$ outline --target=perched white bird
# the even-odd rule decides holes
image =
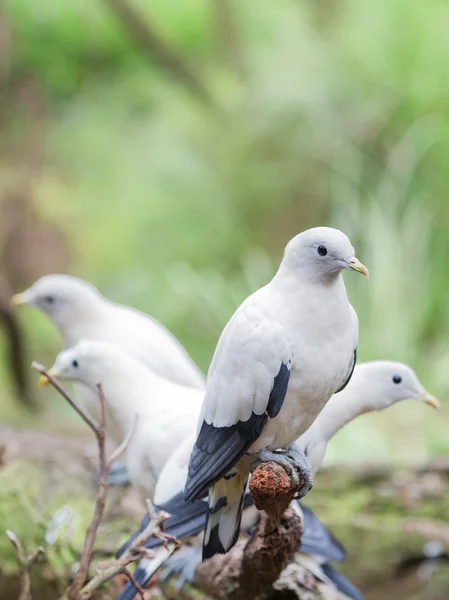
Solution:
[[[271,282],[253,294],[239,307],[222,333],[209,370],[206,394],[199,422],[197,439],[191,455],[185,498],[188,503],[204,497],[210,488],[208,521],[204,538],[203,555],[205,559],[217,553],[226,553],[237,540],[244,496],[251,464],[256,458],[280,462],[290,469],[292,477],[299,481],[292,462],[301,467],[308,479],[299,492],[303,495],[312,487],[312,476],[306,458],[289,447],[311,425],[330,397],[348,383],[355,365],[358,336],[358,318],[347,297],[341,271],[349,268],[368,275],[367,269],[357,259],[349,239],[340,231],[328,228],[315,228],[299,234],[288,243],[279,270]],[[279,449],[289,449],[287,454],[273,453]]]
[[[403,363],[384,360],[378,360],[357,365],[350,383],[344,391],[330,399],[310,428],[297,440],[296,445],[306,454],[314,474],[318,471],[324,459],[328,442],[333,436],[349,422],[364,413],[383,410],[401,400],[416,400],[424,402],[434,408],[439,410],[440,402],[426,390],[411,367]]]
[[[109,342],[118,346],[158,374],[176,383],[203,390],[205,385],[204,376],[177,339],[155,319],[134,309],[111,302],[102,296],[97,289],[87,282],[72,276],[54,274],[42,277],[23,293],[13,296],[11,301],[14,306],[30,305],[41,309],[53,322],[58,328],[62,336],[64,349],[72,347],[80,341],[86,339]],[[90,391],[77,388],[79,399],[85,409],[97,420],[99,419],[98,398]],[[119,431],[114,428],[108,432],[117,445],[122,441]]]
[[[140,490],[144,496],[152,498],[156,481],[167,459],[181,443],[195,429],[204,395],[204,391],[179,385],[156,374],[117,346],[104,342],[85,340],[73,347],[60,353],[49,373],[55,377],[78,382],[91,390],[95,390],[98,383],[102,384],[107,410],[107,417],[112,421],[122,440],[133,427],[137,417],[136,427],[126,453],[126,461],[131,483]]]
[[[348,423],[364,413],[382,410],[400,401],[418,399],[438,410],[440,402],[425,390],[414,371],[407,365],[395,361],[378,360],[357,365],[348,386],[339,394],[332,397],[309,429],[297,441],[297,446],[306,452],[314,473],[318,471],[322,463],[328,443],[333,436]],[[169,458],[161,472],[156,487],[154,499],[156,504],[173,515],[166,523],[166,532],[182,540],[188,539],[200,533],[205,526],[207,511],[207,502],[197,502],[192,505],[183,505],[182,493],[187,477],[189,456],[195,441],[194,436],[189,436]],[[351,598],[357,599],[361,597],[357,590],[330,565],[329,561],[342,561],[345,557],[344,550],[310,510],[293,500],[292,506],[302,511],[303,523],[303,533],[299,550],[302,554],[301,561],[313,570],[314,574],[325,581],[330,580],[343,592]],[[175,571],[179,570],[184,579],[193,582],[193,575],[201,559],[201,555],[193,551],[173,559]],[[161,565],[165,549],[157,550],[155,559],[143,559],[135,573],[135,578],[143,587]],[[129,582],[118,600],[131,600],[137,592]],[[249,522],[254,515],[246,516],[252,509],[248,507],[244,512],[243,521]],[[148,547],[154,550],[159,545],[159,541],[149,540]],[[248,529],[243,525],[242,530]]]

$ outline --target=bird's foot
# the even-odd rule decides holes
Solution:
[[[286,455],[292,462],[301,475],[301,481],[295,496],[296,499],[300,499],[306,495],[310,491],[314,484],[313,472],[309,461],[305,453],[294,444],[293,444],[286,450]]]
[[[306,455],[295,446],[291,445],[286,451],[276,451],[272,452],[266,449],[259,452],[256,460],[251,466],[251,472],[259,465],[264,462],[272,461],[282,465],[289,474],[294,485],[297,489],[295,496],[296,500],[302,498],[309,492],[313,485],[313,476],[311,467]],[[300,472],[301,476],[297,473]]]
[[[193,584],[197,567],[202,563],[202,548],[200,547],[192,546],[192,547],[181,550],[170,557],[166,562],[163,570],[160,576],[160,580],[163,584],[169,577],[174,576],[178,578],[176,585],[177,590],[182,590],[183,586],[187,583]]]
[[[119,486],[126,485],[130,483],[125,461],[120,460],[115,462],[114,462],[110,470],[108,478],[108,486]],[[95,483],[99,482],[98,481],[99,475],[99,469],[97,468],[94,473],[95,473]]]

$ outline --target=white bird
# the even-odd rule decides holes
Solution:
[[[186,503],[209,495],[209,515],[204,538],[203,557],[208,558],[217,553],[226,553],[237,541],[244,496],[251,464],[256,459],[277,461],[289,468],[292,477],[299,481],[292,462],[301,467],[308,480],[299,492],[303,495],[312,487],[312,475],[306,458],[290,447],[294,441],[308,429],[331,396],[347,384],[354,369],[358,339],[358,318],[348,300],[341,272],[347,268],[369,275],[367,269],[357,259],[349,239],[340,231],[328,228],[315,228],[299,234],[288,243],[279,270],[271,282],[253,294],[239,307],[222,333],[209,370],[206,394],[199,421],[198,436],[191,456],[185,494]],[[288,454],[273,453],[279,449],[288,449]]]
[[[156,481],[167,459],[181,443],[195,429],[204,395],[204,391],[179,385],[156,374],[117,346],[104,342],[83,340],[74,347],[59,353],[53,366],[49,372],[52,376],[65,380],[75,381],[93,391],[101,383],[107,408],[107,417],[112,420],[122,440],[137,422],[126,453],[126,463],[131,482],[146,497],[152,498]]]
[[[348,423],[364,413],[383,410],[400,401],[409,400],[419,400],[438,410],[440,402],[426,390],[411,367],[399,362],[379,360],[357,365],[348,386],[339,394],[332,397],[312,425],[296,442],[297,446],[306,452],[314,474],[318,471],[323,461],[328,443],[332,437]],[[206,524],[207,502],[197,502],[190,506],[182,504],[182,492],[187,478],[189,457],[196,438],[190,435],[169,458],[161,472],[156,487],[154,499],[157,506],[168,511],[173,515],[166,523],[166,532],[182,540],[188,539],[200,533]],[[357,591],[332,567],[328,566],[329,560],[341,562],[345,557],[344,551],[339,549],[337,541],[307,508],[295,501],[291,504],[302,511],[303,531],[300,548],[302,564],[306,564],[317,576],[325,581],[331,579],[338,588],[352,598],[358,598]],[[155,559],[143,559],[135,573],[136,580],[143,587],[161,565],[166,549],[157,549]],[[193,575],[201,559],[197,552],[184,553],[173,561],[185,580],[193,582]],[[136,592],[132,584],[128,584],[118,600],[132,600]],[[243,521],[250,522],[255,517],[250,507],[243,512]],[[154,551],[159,542],[150,539],[148,546]],[[246,530],[247,526],[243,525],[241,529]]]
[[[41,309],[58,328],[62,336],[64,348],[71,348],[83,339],[98,340],[115,344],[158,374],[176,383],[203,390],[205,385],[204,376],[178,340],[155,319],[134,309],[111,302],[101,295],[99,291],[86,281],[67,275],[52,274],[42,277],[23,293],[13,296],[11,303],[16,306],[30,305]],[[80,402],[93,418],[99,420],[98,398],[89,390],[84,390],[77,387],[77,391]],[[114,428],[108,432],[115,443],[121,443],[120,433]]]
[[[321,466],[325,456],[327,445],[331,438],[347,424],[361,414],[385,409],[399,401],[408,400],[416,400],[424,402],[434,408],[439,409],[440,403],[433,395],[426,391],[413,369],[404,363],[385,360],[378,360],[357,365],[349,385],[339,394],[332,397],[326,405],[310,428],[297,440],[296,444],[306,455],[312,468],[313,474],[317,472]]]

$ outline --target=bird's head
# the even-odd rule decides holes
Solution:
[[[440,402],[431,394],[427,392],[412,368],[403,363],[392,361],[380,360],[361,364],[356,368],[355,375],[356,381],[365,388],[364,395],[367,399],[367,405],[366,410],[378,410],[386,408],[401,400],[418,400],[436,409],[440,409]]]
[[[54,364],[49,371],[49,374],[56,378],[64,380],[80,382],[90,387],[95,389],[96,385],[103,381],[105,370],[114,354],[114,349],[109,343],[87,340],[82,340],[75,346],[59,353]],[[41,378],[41,385],[46,385],[48,381],[47,377],[43,375]]]
[[[292,269],[307,273],[314,278],[320,280],[325,280],[334,276],[345,269],[353,270],[369,277],[368,269],[356,258],[354,249],[348,237],[341,230],[325,227],[319,227],[304,231],[293,238],[286,246],[283,262]]]
[[[102,298],[98,291],[92,285],[85,281],[69,275],[51,274],[43,277],[36,281],[32,286],[22,293],[14,295],[11,299],[12,306],[18,307],[27,305],[37,307],[47,314],[50,319],[63,328],[80,315],[82,311],[88,311],[89,307],[94,305]]]

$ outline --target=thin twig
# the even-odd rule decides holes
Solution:
[[[20,585],[20,590],[18,600],[31,600],[30,590],[31,588],[31,583],[29,571],[32,566],[46,550],[42,547],[38,547],[34,552],[27,556],[26,555],[20,542],[16,535],[10,530],[6,530],[6,534],[10,541],[15,548],[17,557],[19,563]]]
[[[137,591],[137,592],[140,596],[142,600],[145,600],[145,591],[136,580],[131,572],[126,567],[122,567],[122,573],[127,576]]]
[[[108,581],[117,575],[123,572],[123,564],[131,558],[138,560],[142,557],[142,553],[140,549],[144,546],[145,542],[155,533],[159,531],[162,524],[169,516],[167,513],[162,512],[155,515],[150,514],[151,519],[147,526],[137,537],[116,563],[105,569],[100,572],[84,586],[79,595],[79,600],[88,600],[96,590]],[[176,544],[170,552],[170,554],[176,549]]]
[[[86,532],[85,540],[80,560],[80,565],[68,593],[70,599],[76,600],[81,589],[86,582],[91,561],[93,548],[104,511],[108,492],[108,480],[110,468],[110,464],[106,456],[105,440],[106,426],[106,411],[105,407],[106,401],[100,383],[97,387],[101,410],[101,419],[100,426],[95,429],[95,434],[97,438],[99,454],[100,471],[94,513],[93,517]]]
[[[125,0],[105,0],[105,2],[120,20],[121,24],[125,27],[135,40],[145,51],[147,56],[186,87],[189,91],[204,103],[213,108],[218,108],[209,91],[196,73],[180,53],[176,52],[160,35],[150,23],[148,18],[143,19],[132,5]]]
[[[160,532],[161,524],[170,516],[164,512],[157,512],[151,502],[147,502],[150,521],[147,527],[143,530],[118,561],[97,573],[95,577],[86,584],[89,568],[91,563],[93,547],[104,512],[108,490],[108,479],[111,465],[128,447],[138,423],[138,414],[134,420],[133,425],[122,443],[107,459],[106,452],[106,401],[101,384],[97,385],[101,414],[100,423],[98,427],[57,380],[53,377],[43,365],[33,362],[32,367],[46,377],[51,385],[60,393],[89,426],[95,434],[98,445],[100,472],[94,514],[87,530],[84,544],[80,559],[80,565],[71,585],[64,594],[61,600],[88,600],[96,589],[118,574],[123,573],[131,579],[140,593],[137,583],[126,568],[127,565],[145,556],[147,551],[144,547],[145,542],[154,534]],[[173,538],[173,547],[169,549],[170,555],[174,550],[178,542]],[[19,600],[29,600],[24,597]]]
[[[138,421],[138,414],[136,414],[134,420],[132,427],[123,441],[112,453],[109,458],[108,465],[109,463],[109,470],[114,462],[126,451],[136,430],[137,425]]]
[[[242,40],[239,29],[239,25],[236,12],[236,3],[232,0],[212,0],[212,5],[215,15],[217,40],[223,59],[238,75],[243,80],[248,76],[243,57]]]
[[[73,399],[70,395],[65,389],[48,371],[43,365],[36,361],[33,361],[32,368],[47,378],[49,383],[61,394],[72,407],[81,417],[87,424],[93,432],[97,435],[98,426],[90,417]]]

